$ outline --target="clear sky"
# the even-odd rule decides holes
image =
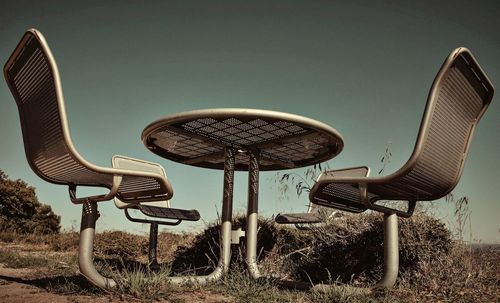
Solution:
[[[397,170],[410,157],[430,86],[445,57],[456,47],[465,46],[472,51],[496,87],[500,90],[500,1],[157,1],[0,1],[0,63],[4,64],[26,29],[33,27],[44,33],[59,66],[73,141],[82,155],[95,164],[109,167],[112,154],[120,154],[161,163],[166,169],[175,191],[172,206],[198,209],[206,223],[214,220],[220,208],[222,193],[222,172],[183,165],[161,158],[149,152],[140,141],[140,134],[147,124],[163,116],[194,109],[229,107],[259,108],[288,112],[319,120],[334,127],[345,137],[344,151],[329,163],[333,169],[367,164],[376,175],[387,142],[391,142],[393,156],[387,172]],[[500,243],[500,158],[500,104],[497,93],[476,131],[461,181],[453,192],[457,196],[469,196],[472,214],[472,231],[475,239]],[[51,205],[56,213],[61,215],[63,228],[79,227],[80,207],[70,203],[66,187],[46,183],[31,171],[25,158],[17,109],[6,83],[0,83],[0,166],[11,178],[20,178],[37,188],[39,200]],[[265,217],[281,212],[306,210],[307,196],[280,201],[278,191],[268,183],[274,172],[263,172],[261,176],[260,208]],[[147,231],[146,227],[128,221],[113,203],[100,203],[101,216],[97,229],[117,229],[138,232]],[[245,212],[247,173],[237,173],[235,183],[235,211]],[[444,201],[437,201],[441,216],[451,221],[453,210]],[[202,224],[184,223],[173,229],[179,231],[201,228]]]

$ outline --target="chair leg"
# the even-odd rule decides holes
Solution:
[[[82,213],[80,233],[79,250],[78,261],[79,259],[79,266],[81,274],[87,278],[91,283],[100,288],[113,287],[117,284],[113,279],[111,279],[104,277],[98,272],[94,265],[93,258],[93,246],[96,222],[99,216],[97,209],[97,202],[87,202],[83,204]]]
[[[158,271],[160,269],[160,265],[157,261],[157,251],[158,229],[158,223],[153,222],[150,226],[149,245],[149,266],[150,270],[154,271]]]
[[[368,288],[353,287],[348,285],[343,286],[335,285],[318,284],[313,287],[314,290],[320,292],[326,292],[334,290],[348,290],[353,293],[366,294],[378,290],[392,288],[396,281],[399,269],[399,247],[398,224],[398,216],[394,213],[389,214],[384,214],[384,258],[383,275],[380,281],[373,286]]]
[[[382,279],[372,287],[373,290],[383,288],[392,288],[396,281],[398,275],[399,267],[399,248],[398,225],[398,216],[393,213],[391,214],[384,214],[384,271]]]

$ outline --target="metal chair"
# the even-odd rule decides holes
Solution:
[[[333,209],[331,205],[325,206],[318,204],[313,200],[310,200],[307,212],[303,213],[292,213],[278,214],[275,219],[275,222],[279,224],[294,224],[299,229],[308,229],[306,225],[326,223],[330,219],[339,216],[340,214],[336,209],[346,210],[352,212],[359,212],[359,209],[355,207],[349,207],[331,202],[337,206]],[[369,175],[369,168],[364,166],[347,169],[337,170],[336,171],[337,176],[342,175],[350,176],[355,175],[360,177]],[[366,208],[362,208],[363,212]],[[317,182],[321,176],[319,176]]]
[[[71,140],[59,74],[54,58],[42,34],[35,29],[30,29],[24,35],[4,66],[4,76],[17,104],[20,117],[26,156],[29,163],[34,172],[43,179],[49,182],[68,186],[71,201],[76,204],[83,204],[79,250],[79,265],[81,273],[91,282],[99,287],[114,286],[115,282],[99,274],[93,263],[93,244],[96,221],[99,215],[96,202],[110,200],[117,197],[125,203],[133,203],[148,201],[169,200],[173,194],[172,186],[165,177],[157,172],[101,167],[86,161],[76,150]],[[109,192],[105,194],[86,197],[77,197],[76,192],[78,186],[107,188]]]
[[[310,202],[308,208],[307,212],[303,213],[285,213],[283,214],[279,213],[275,218],[275,223],[285,225],[294,224],[297,229],[302,230],[309,230],[313,225],[326,224],[328,223],[328,221],[341,215],[339,211],[326,207],[315,204]]]
[[[170,208],[170,200],[163,200],[139,203],[128,203],[121,201],[117,196],[114,199],[115,206],[120,209],[124,209],[125,217],[133,222],[150,224],[149,245],[148,253],[149,257],[149,268],[157,271],[160,267],[157,258],[158,225],[163,225],[172,226],[179,225],[183,220],[190,221],[197,221],[201,218],[199,213],[196,209],[190,210]],[[125,169],[149,172],[157,173],[167,178],[165,170],[160,164],[118,155],[112,156],[112,167],[120,169]],[[137,209],[150,218],[135,218],[129,213],[129,209]],[[153,219],[151,218],[166,219],[175,219],[175,221],[169,221]]]
[[[399,263],[398,258],[398,237],[397,216],[408,217],[412,215],[417,201],[430,201],[438,199],[450,193],[459,181],[475,127],[491,102],[494,91],[492,84],[469,50],[462,47],[454,50],[445,60],[431,87],[415,147],[411,157],[405,165],[397,171],[389,175],[372,177],[359,175],[359,168],[327,171],[321,175],[310,192],[310,199],[313,203],[357,213],[370,209],[384,213],[384,260],[384,277],[375,287],[392,287],[396,281]],[[378,203],[383,200],[396,201],[407,201],[407,206],[405,210]]]

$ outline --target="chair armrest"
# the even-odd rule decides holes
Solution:
[[[367,208],[384,213],[394,213],[401,217],[410,217],[414,212],[416,201],[408,201],[408,209],[404,211],[376,204],[375,202],[372,202],[369,196],[368,189],[369,184],[375,180],[374,178],[368,178],[369,172],[369,167],[364,166],[350,168],[326,171],[322,174],[321,174],[311,192],[310,197],[311,201],[320,185],[323,183],[333,182],[339,184],[357,184],[359,189],[361,203]],[[342,209],[341,205],[337,205],[336,208]],[[343,209],[346,210],[353,211],[349,209]]]

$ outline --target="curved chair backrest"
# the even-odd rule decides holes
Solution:
[[[92,164],[87,163],[76,151],[71,141],[66,115],[61,84],[57,66],[50,50],[42,34],[34,29],[30,29],[25,34],[4,67],[4,74],[18,107],[21,123],[26,156],[31,167],[40,177],[52,183],[89,185],[109,187],[112,183],[113,176],[91,170]]]
[[[82,203],[87,200],[98,201],[110,200],[116,195],[125,201],[130,202],[138,200],[153,200],[172,197],[173,191],[170,184],[161,174],[99,167],[87,161],[79,155],[71,140],[66,114],[61,84],[57,66],[50,50],[42,34],[35,29],[31,29],[26,32],[7,62],[4,67],[4,75],[17,104],[21,122],[25,151],[29,163],[34,172],[43,179],[52,183],[69,185],[71,201],[75,203]],[[110,189],[109,194],[80,198],[76,198],[76,185],[104,187]]]
[[[112,158],[112,164],[113,168],[139,171],[144,172],[149,172],[157,174],[162,176],[166,179],[167,178],[166,173],[163,167],[159,164],[138,159],[131,158],[126,156],[114,155]],[[170,200],[164,199],[162,200],[146,202],[141,202],[141,204],[148,205],[165,208],[170,208]],[[124,202],[117,197],[115,197],[114,200],[115,206],[120,209],[129,208],[129,207],[133,208],[137,205],[134,203],[128,203]],[[129,184],[130,190],[138,186],[138,184],[132,182]],[[140,202],[140,197],[138,197],[138,198]]]
[[[428,97],[427,104],[414,151],[409,161],[399,170],[393,174],[381,179],[380,182],[368,186],[368,191],[375,194],[383,199],[401,199],[417,201],[426,200],[435,200],[448,194],[457,184],[462,172],[474,129],[491,101],[493,96],[494,88],[486,75],[470,52],[465,48],[458,48],[451,53],[445,61],[434,81]]]

